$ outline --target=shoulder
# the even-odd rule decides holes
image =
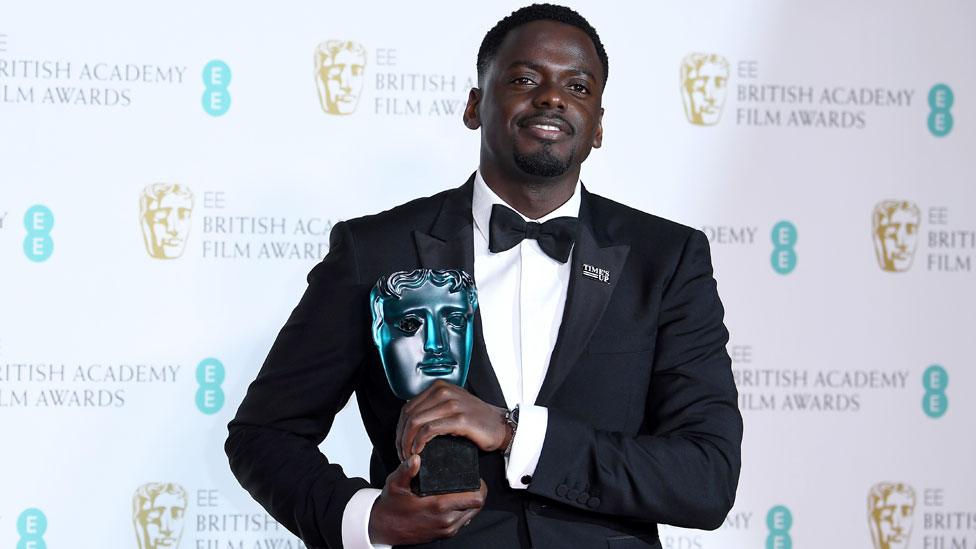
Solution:
[[[658,253],[664,250],[681,251],[690,240],[706,239],[702,232],[689,226],[642,211],[594,193],[587,193],[588,205],[595,236],[609,243],[630,245],[633,251],[645,250]]]
[[[381,212],[349,219],[343,222],[356,240],[359,246],[371,244],[381,241],[396,240],[400,238],[412,238],[411,233],[416,229],[426,230],[432,225],[449,193],[458,191],[452,188],[430,196],[418,198]]]

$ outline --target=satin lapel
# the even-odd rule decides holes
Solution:
[[[465,185],[448,194],[429,234],[419,231],[413,233],[421,265],[425,268],[436,269],[460,268],[474,276],[473,239],[473,224],[471,216],[471,202],[473,183],[473,175]],[[469,389],[484,401],[497,406],[505,406],[504,397],[488,357],[483,337],[480,313],[475,314],[475,336],[467,384]]]
[[[594,235],[587,205],[588,193],[584,193],[580,216],[580,232],[574,246],[567,299],[560,327],[547,372],[535,404],[546,406],[578,360],[588,343],[596,326],[602,317],[621,273],[629,251],[629,245],[616,245],[600,246]],[[609,274],[609,281],[604,281],[583,275],[584,265],[605,271]]]

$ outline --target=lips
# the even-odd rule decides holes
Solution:
[[[451,374],[457,366],[456,361],[448,357],[432,357],[424,360],[416,366],[423,374],[435,376]]]
[[[537,138],[550,141],[557,140],[574,133],[573,127],[561,117],[549,115],[537,115],[521,120],[518,124],[519,127],[524,129]]]

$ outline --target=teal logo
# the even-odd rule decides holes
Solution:
[[[946,413],[948,406],[948,398],[945,392],[948,384],[948,372],[941,366],[936,364],[928,367],[923,374],[923,386],[925,390],[922,403],[922,407],[925,414],[930,418],[937,419],[941,417]]]
[[[785,275],[789,274],[796,268],[797,260],[797,255],[794,248],[797,241],[798,235],[797,230],[794,224],[788,221],[781,221],[773,227],[771,235],[773,245],[773,249],[771,257],[771,263],[774,271],[781,275]]]
[[[16,549],[46,549],[46,543],[43,538],[47,528],[47,518],[41,510],[34,508],[30,508],[23,511],[19,516],[17,520],[17,530],[19,538]]]
[[[27,210],[24,219],[24,224],[27,231],[23,246],[24,252],[28,259],[35,262],[43,262],[50,258],[53,252],[54,244],[50,234],[54,224],[54,216],[50,209],[43,205],[34,205]]]
[[[953,125],[953,118],[950,111],[954,101],[954,96],[952,90],[948,85],[939,83],[931,88],[928,95],[928,103],[931,110],[930,111],[927,121],[929,131],[936,137],[943,137],[947,135],[951,132]]]
[[[197,365],[196,378],[199,385],[195,399],[197,408],[203,413],[209,415],[217,413],[223,406],[225,398],[221,385],[225,378],[225,367],[218,359],[210,357],[203,360]]]
[[[781,505],[777,505],[770,509],[767,514],[766,521],[769,533],[766,539],[766,549],[791,549],[792,545],[792,540],[789,531],[792,525],[792,515],[788,508]]]
[[[231,71],[229,66],[221,60],[212,60],[205,65],[203,72],[203,80],[205,87],[202,99],[202,105],[205,112],[214,117],[225,115],[231,106],[231,97],[228,89],[231,79]]]

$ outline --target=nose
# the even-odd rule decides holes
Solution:
[[[562,111],[566,110],[566,105],[563,95],[564,91],[560,85],[552,84],[540,84],[533,99],[533,106],[539,109],[552,109]]]
[[[171,519],[168,513],[163,513],[160,520],[160,531],[165,534],[168,534],[172,532],[172,528]]]
[[[429,353],[439,354],[445,351],[445,340],[441,325],[436,318],[429,317],[425,323],[425,339],[424,350]]]

